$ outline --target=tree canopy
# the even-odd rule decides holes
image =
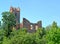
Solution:
[[[17,25],[16,24],[16,22],[15,15],[13,13],[7,12],[3,12],[2,15],[3,27],[6,31],[7,35],[8,36],[12,30],[13,26]]]
[[[57,24],[54,20],[52,24],[48,26],[43,28],[43,27],[38,29],[38,30],[35,31],[37,32],[31,33],[27,32],[26,28],[18,29],[20,30],[12,29],[13,25],[14,27],[16,23],[14,14],[9,12],[3,12],[2,14],[2,18],[3,24],[2,25],[2,29],[0,29],[0,44],[60,44],[60,26],[59,28]]]

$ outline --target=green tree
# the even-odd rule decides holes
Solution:
[[[47,25],[45,29],[48,31],[51,29],[51,25],[48,25],[48,27]]]
[[[0,22],[0,27],[1,25],[1,20]]]
[[[48,32],[46,29],[46,39],[47,41],[46,40],[47,44],[60,44],[60,28],[58,27],[56,22],[53,22],[50,30]]]
[[[48,39],[46,39],[48,44],[60,44],[60,29],[56,29],[52,30],[52,29],[47,33],[46,38]]]
[[[58,28],[57,23],[54,21],[53,20],[52,27],[53,28]]]
[[[2,44],[4,36],[5,36],[5,31],[2,29],[0,29],[0,44]]]
[[[7,12],[3,12],[2,15],[2,19],[4,28],[6,31],[7,37],[9,35],[12,30],[13,26],[17,25],[16,24],[16,22],[15,15],[13,13]]]
[[[0,22],[0,29],[1,27],[1,20]]]

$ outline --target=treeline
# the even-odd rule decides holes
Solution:
[[[0,32],[0,44],[60,44],[60,27],[58,26],[57,25],[57,24],[54,20],[52,24],[46,27],[40,28],[35,32],[33,33],[28,33],[26,29],[24,28],[16,30],[16,29],[12,27],[16,25],[15,23],[16,23],[14,19],[15,18],[14,14],[13,17],[11,14],[13,13],[7,12],[3,12],[2,14],[2,18],[3,24],[1,25]],[[12,22],[13,22],[13,23],[12,24]]]

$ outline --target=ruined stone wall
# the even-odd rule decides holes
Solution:
[[[23,28],[30,29],[30,23],[27,19],[23,18]]]
[[[23,28],[26,28],[28,32],[35,32],[37,29],[42,27],[42,23],[43,22],[39,21],[36,23],[30,23],[27,19],[23,18]]]

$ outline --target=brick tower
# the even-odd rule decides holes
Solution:
[[[10,12],[14,14],[16,18],[16,27],[17,29],[20,28],[20,8],[18,8],[10,7]]]

